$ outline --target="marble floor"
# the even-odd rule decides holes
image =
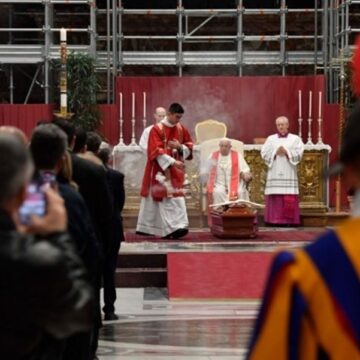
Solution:
[[[117,290],[116,313],[121,317],[116,321],[104,322],[104,326],[101,331],[98,354],[101,360],[116,360],[120,359],[137,360],[176,360],[185,359],[208,360],[240,360],[245,358],[246,348],[260,302],[259,300],[219,301],[169,301],[167,295],[167,289],[161,288],[122,288]],[[262,242],[256,241],[206,243],[186,243],[180,241],[174,244],[145,242],[141,243],[124,243],[120,252],[129,253],[164,253],[178,251],[265,251],[274,252],[281,248],[296,248],[304,245],[303,242]],[[278,228],[278,231],[291,231],[291,229]],[[323,229],[318,229],[320,234]]]
[[[116,305],[116,311],[120,318],[116,321],[105,322],[100,337],[98,355],[101,360],[129,359],[134,360],[178,360],[183,359],[210,360],[221,360],[244,359],[246,347],[259,304],[257,300],[250,301],[222,302],[169,302],[167,298],[167,290],[162,288],[123,288],[117,289],[118,297]]]

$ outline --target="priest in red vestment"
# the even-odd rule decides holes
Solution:
[[[177,103],[173,103],[169,108],[166,118],[152,128],[149,137],[147,153],[147,163],[145,168],[141,192],[142,198],[136,231],[140,234],[155,235],[170,239],[171,238],[177,239],[184,236],[188,233],[188,222],[183,187],[185,175],[185,168],[184,159],[190,160],[192,157],[192,150],[193,144],[188,130],[179,122],[184,112],[183,107]]]

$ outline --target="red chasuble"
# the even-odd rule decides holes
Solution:
[[[144,173],[141,192],[141,196],[147,197],[151,187],[151,195],[155,201],[162,201],[162,199],[168,197],[167,191],[164,185],[159,182],[156,178],[156,174],[160,173],[164,175],[164,172],[156,161],[157,156],[166,154],[172,157],[176,157],[176,160],[184,161],[184,158],[174,155],[171,149],[167,145],[170,140],[178,140],[180,144],[184,144],[191,151],[190,156],[186,159],[191,160],[192,158],[192,153],[193,143],[190,135],[187,129],[183,125],[179,123],[172,127],[169,127],[162,123],[157,124],[151,129],[149,137],[147,153],[147,162]],[[172,187],[176,190],[175,193],[171,194],[172,197],[184,196],[181,190],[184,182],[184,172],[173,166],[170,169],[170,179]]]
[[[238,157],[238,152],[231,150],[230,154],[231,158],[231,162],[232,166],[231,171],[230,187],[229,192],[229,201],[237,200],[238,196],[239,176],[240,171]],[[208,194],[212,194],[213,192],[216,178],[217,164],[220,155],[220,151],[217,151],[212,154],[212,160],[215,160],[213,165],[210,171],[209,182],[208,180],[207,190]]]

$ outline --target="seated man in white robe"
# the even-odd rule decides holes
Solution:
[[[249,196],[247,188],[247,184],[252,178],[249,167],[242,155],[238,152],[231,149],[231,140],[225,138],[219,141],[219,150],[212,153],[209,159],[212,165],[210,169],[209,178],[207,185],[209,204],[215,204],[237,200],[249,200]]]

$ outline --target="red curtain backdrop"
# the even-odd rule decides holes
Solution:
[[[338,152],[339,106],[325,104],[325,76],[275,76],[273,77],[127,77],[118,77],[116,81],[117,96],[116,103],[116,117],[119,118],[120,102],[120,91],[123,97],[124,143],[130,143],[131,135],[132,93],[135,93],[136,138],[139,139],[143,128],[143,93],[146,92],[146,115],[148,125],[152,122],[152,114],[157,106],[168,107],[171,102],[180,102],[185,107],[185,114],[182,121],[189,129],[194,137],[194,127],[197,122],[208,119],[216,119],[227,124],[229,137],[239,139],[248,144],[253,143],[253,139],[257,137],[266,137],[275,131],[274,121],[277,116],[284,115],[290,119],[290,131],[298,133],[299,102],[298,91],[302,90],[302,112],[303,124],[302,131],[304,143],[308,135],[309,93],[312,90],[312,139],[316,143],[318,132],[319,91],[322,92],[321,106],[323,121],[323,141],[332,147],[330,158],[330,163],[335,162]],[[112,122],[110,138],[117,142],[119,133],[118,122]],[[334,181],[331,179],[329,193],[331,207],[335,202],[335,194]]]
[[[99,105],[102,116],[101,119],[101,124],[99,129],[100,133],[104,136],[105,140],[113,145],[118,143],[119,139],[119,123],[116,111],[116,105]]]
[[[302,117],[307,120],[309,106],[308,101],[310,89],[313,93],[312,106],[312,117],[318,119],[318,93],[322,90],[322,110],[324,110],[324,98],[325,78],[321,76],[280,76],[268,77],[260,77],[118,77],[116,81],[117,96],[116,101],[116,112],[119,117],[119,92],[123,94],[124,143],[130,143],[131,133],[132,93],[135,93],[136,138],[139,139],[143,126],[143,93],[146,92],[146,112],[148,124],[152,122],[152,114],[157,106],[168,107],[171,102],[180,102],[185,107],[185,114],[182,121],[194,135],[194,127],[197,122],[208,119],[216,119],[227,124],[229,137],[241,140],[245,143],[253,143],[254,137],[265,137],[275,131],[274,121],[277,116],[284,115],[290,119],[292,132],[298,132],[298,90],[302,90]],[[304,120],[303,134],[307,134],[307,122]],[[313,121],[314,131],[315,136],[316,125]]]
[[[339,130],[339,116],[340,108],[338,104],[328,104],[325,106],[324,119],[324,143],[329,144],[332,148],[330,155],[330,164],[336,163],[338,156]],[[335,178],[331,178],[329,184],[329,202],[331,207],[335,206],[336,202],[336,197]],[[341,198],[342,204],[346,206],[348,205],[347,196],[347,187],[346,183],[342,180]]]
[[[39,121],[50,121],[53,117],[54,105],[38,104],[30,104],[26,105],[14,104],[0,104],[0,125],[9,125],[17,127],[21,129],[25,132],[27,136],[30,136],[33,129]]]

